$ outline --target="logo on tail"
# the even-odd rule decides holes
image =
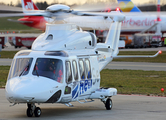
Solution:
[[[34,4],[32,0],[21,0],[22,2],[22,7],[24,12],[28,11],[29,10],[39,10],[37,6]]]
[[[131,0],[118,0],[118,3],[120,8],[122,12],[141,12],[139,8],[135,6]]]
[[[25,9],[30,10],[34,10],[33,3],[29,2],[24,3],[25,5]]]

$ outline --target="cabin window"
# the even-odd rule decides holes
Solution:
[[[31,66],[33,58],[16,58],[18,59],[14,59],[11,66],[12,66],[9,73],[8,79],[10,79],[14,77],[27,75],[29,72],[29,70]]]
[[[51,34],[50,33],[46,39],[47,40],[53,40],[53,35]]]
[[[89,59],[85,59],[85,72],[86,70],[85,74],[86,72],[86,77],[89,79],[91,79],[91,70],[90,63]]]
[[[74,79],[77,80],[78,80],[78,73],[77,64],[75,60],[73,61],[72,62],[73,67],[73,71]]]
[[[82,59],[80,59],[79,62],[79,67],[80,75],[81,79],[85,79],[85,72],[84,67],[84,63]]]
[[[69,61],[66,61],[66,83],[71,83],[72,81],[72,76],[71,65]]]
[[[62,60],[49,58],[38,58],[36,61],[32,74],[36,76],[40,76],[49,78],[58,82],[61,83],[63,82],[63,64]]]

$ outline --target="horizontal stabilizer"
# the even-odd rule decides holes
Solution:
[[[128,55],[120,56],[122,55],[117,56],[113,56],[113,58],[152,58],[157,56],[162,53],[162,51],[158,51],[155,55],[134,55],[130,56]]]
[[[33,23],[33,21],[22,21],[10,19],[7,19],[8,21],[20,23]]]

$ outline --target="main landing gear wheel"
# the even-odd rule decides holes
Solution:
[[[112,108],[112,104],[113,106],[112,101],[110,98],[108,98],[105,103],[105,106],[107,110],[111,110]]]
[[[36,107],[34,103],[29,104],[28,102],[27,107],[28,105],[27,111],[27,115],[28,117],[32,117],[34,113],[35,117],[40,117],[41,113],[41,109],[38,107]]]
[[[37,107],[34,112],[35,116],[36,117],[40,117],[41,113],[41,109],[38,107]]]

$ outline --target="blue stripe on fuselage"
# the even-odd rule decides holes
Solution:
[[[74,99],[78,97],[78,94],[81,95],[85,93],[86,93],[86,91],[92,87],[92,79],[90,80],[81,80],[78,84],[77,86],[76,84],[76,86],[72,92],[72,98],[74,98]]]

